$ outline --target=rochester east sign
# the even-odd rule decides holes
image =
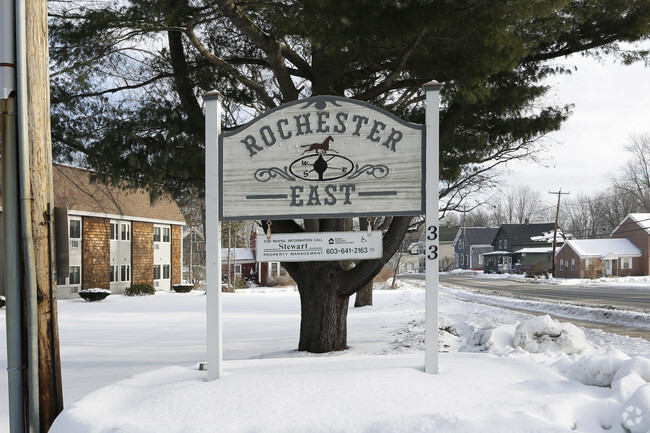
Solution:
[[[219,144],[220,217],[225,220],[299,218],[387,215],[415,215],[424,213],[424,163],[425,159],[424,126],[406,122],[388,112],[360,101],[330,96],[319,96],[285,104],[262,115],[237,130],[221,134]]]
[[[426,227],[425,254],[426,261],[425,330],[425,372],[438,373],[438,237],[439,121],[440,83],[432,82],[423,86],[426,104],[425,126],[406,122],[386,111],[362,102],[334,96],[319,96],[285,104],[263,114],[237,130],[221,133],[221,97],[216,91],[204,95],[206,117],[205,165],[207,325],[207,380],[219,379],[223,369],[220,220],[266,219],[270,228],[272,219],[290,219],[385,216],[425,214]],[[382,235],[379,231],[279,234],[257,237],[257,254],[260,261],[360,260],[382,257]]]

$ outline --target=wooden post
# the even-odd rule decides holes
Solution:
[[[56,300],[56,285],[54,269],[52,214],[54,207],[52,187],[52,156],[51,151],[49,65],[47,19],[47,0],[27,0],[25,4],[26,22],[26,53],[28,129],[30,163],[30,177],[32,208],[32,230],[34,250],[37,291],[39,404],[40,424],[40,432],[47,432],[56,417],[63,410]]]
[[[425,253],[426,259],[425,282],[425,373],[434,374],[439,373],[438,356],[439,287],[439,237],[438,233],[439,221],[439,130],[439,93],[441,85],[435,81],[424,85],[424,89],[426,97],[426,119],[425,123],[426,139],[426,177],[425,181],[426,201],[426,230]]]

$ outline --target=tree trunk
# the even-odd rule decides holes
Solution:
[[[373,306],[373,282],[371,281],[360,290],[356,294],[354,307]]]
[[[347,349],[347,316],[349,300],[349,296],[340,296],[336,293],[340,285],[338,277],[343,273],[339,262],[313,262],[301,264],[301,275],[297,281],[301,300],[301,324],[298,350],[319,353],[342,350]]]

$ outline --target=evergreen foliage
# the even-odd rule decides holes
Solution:
[[[457,205],[468,192],[490,180],[490,170],[513,159],[533,156],[540,148],[537,138],[560,128],[572,108],[543,100],[550,89],[540,81],[554,74],[571,73],[569,68],[551,61],[575,53],[597,56],[617,56],[622,62],[647,61],[648,51],[637,49],[624,50],[619,43],[647,40],[650,29],[650,0],[447,0],[443,1],[385,0],[283,0],[264,2],[245,0],[186,0],[102,2],[69,2],[49,1],[52,72],[52,117],[54,152],[58,159],[75,158],[98,170],[97,180],[147,188],[153,196],[165,190],[177,196],[190,187],[204,188],[204,122],[201,95],[216,88],[224,97],[225,129],[240,126],[262,111],[299,98],[327,94],[349,97],[374,104],[412,122],[424,123],[424,83],[441,81],[440,144],[441,197]],[[321,352],[346,348],[347,299],[371,281],[398,247],[410,223],[407,216],[377,220],[372,227],[385,229],[383,259],[362,261],[351,269],[338,262],[290,263],[285,267],[299,287],[302,311],[299,350]],[[351,223],[342,219],[340,220],[273,221],[274,232],[350,230]]]

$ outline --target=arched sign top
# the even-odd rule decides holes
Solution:
[[[237,130],[224,133],[219,137],[220,217],[225,220],[248,219],[268,219],[387,215],[415,215],[424,213],[424,181],[425,145],[424,126],[407,122],[387,111],[363,102],[335,96],[318,96],[288,103],[270,110]]]

